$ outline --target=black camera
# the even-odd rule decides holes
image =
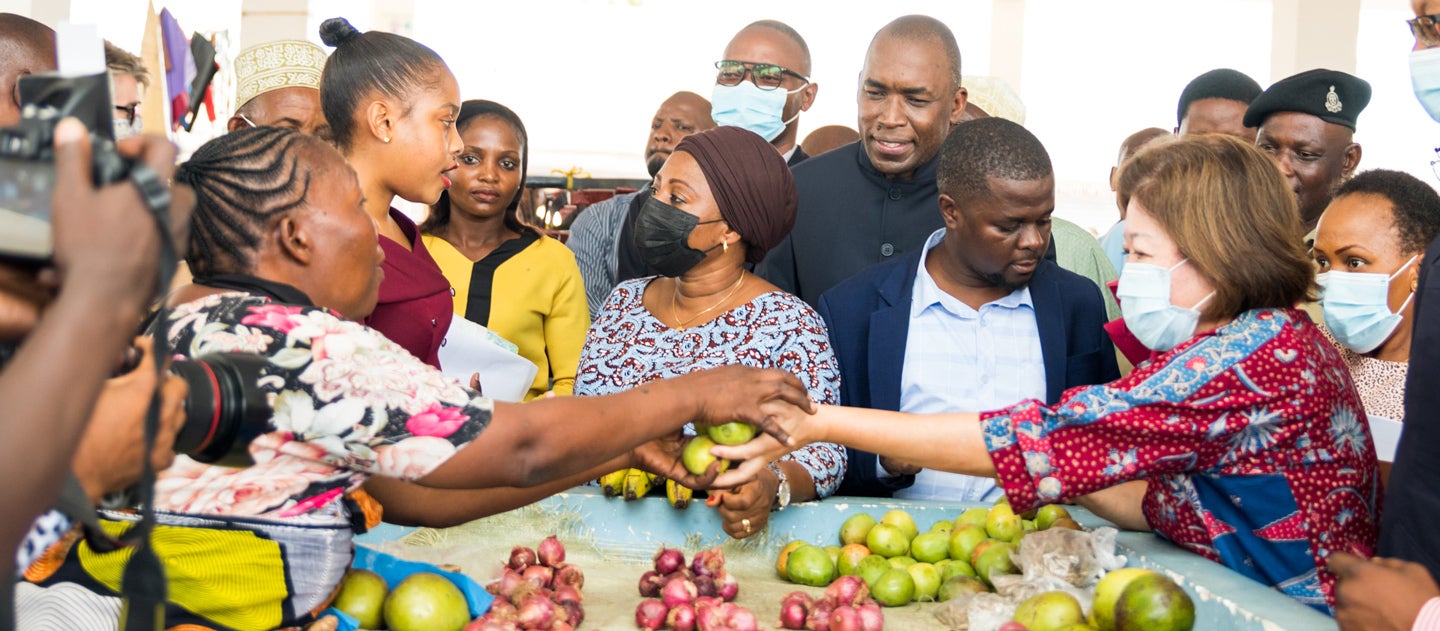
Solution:
[[[258,386],[258,381],[270,371],[270,364],[264,356],[245,353],[213,353],[191,359],[173,361],[169,372],[184,379],[190,388],[184,404],[185,421],[175,437],[174,452],[187,455],[200,462],[224,466],[243,467],[254,464],[247,449],[251,440],[268,431],[272,410],[267,396]]]
[[[29,75],[17,80],[22,119],[14,126],[0,129],[0,256],[23,261],[46,261],[54,253],[50,230],[51,200],[55,185],[54,154],[54,130],[61,119],[68,117],[78,118],[90,131],[92,150],[92,178],[98,187],[128,178],[132,163],[117,152],[113,136],[113,109],[108,72],[82,76],[63,76],[57,73]]]

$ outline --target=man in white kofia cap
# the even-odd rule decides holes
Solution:
[[[283,40],[258,45],[245,49],[237,56],[234,66],[237,78],[237,107],[227,126],[230,131],[256,126],[288,127],[329,140],[329,128],[321,109],[319,94],[320,77],[326,60],[326,52],[316,44],[299,40]]]

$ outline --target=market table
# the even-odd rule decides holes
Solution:
[[[513,545],[535,546],[546,534],[557,533],[571,551],[569,560],[586,571],[584,629],[634,629],[633,610],[640,599],[636,585],[659,546],[681,547],[688,556],[710,546],[723,545],[728,567],[740,579],[740,603],[755,612],[767,629],[775,627],[780,596],[800,588],[818,595],[822,590],[789,584],[779,579],[773,569],[775,556],[784,544],[797,539],[823,546],[838,544],[839,525],[852,514],[864,512],[877,516],[896,508],[909,511],[922,531],[939,519],[953,519],[966,509],[984,504],[841,497],[794,505],[774,515],[766,531],[740,542],[725,536],[716,513],[697,500],[685,511],[673,509],[660,496],[630,502],[602,497],[598,489],[577,488],[524,508],[445,530],[416,529],[383,524],[356,541],[413,560],[454,564],[483,584],[496,576]],[[1129,565],[1159,570],[1178,582],[1195,600],[1198,630],[1324,631],[1337,628],[1333,620],[1264,585],[1146,533],[1120,532],[1116,552],[1127,557]],[[945,629],[933,614],[937,603],[915,603],[906,607],[886,609],[887,629]],[[1089,529],[1109,523],[1078,507],[1069,507],[1074,518]]]

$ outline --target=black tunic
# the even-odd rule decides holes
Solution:
[[[823,292],[869,266],[921,248],[930,234],[944,225],[937,205],[936,158],[921,165],[911,180],[891,180],[875,169],[858,142],[812,157],[793,168],[799,196],[797,219],[791,234],[770,252],[756,270],[762,277],[814,306]]]

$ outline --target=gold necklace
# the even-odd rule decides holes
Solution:
[[[682,328],[688,323],[693,321],[701,316],[714,310],[729,301],[742,285],[746,278],[746,271],[742,268],[742,272],[736,283],[731,289],[720,301],[709,307],[694,314],[689,318],[681,320],[678,315],[677,303],[678,289],[678,277],[676,280],[676,286],[672,296],[672,319],[676,321],[678,328]]]

